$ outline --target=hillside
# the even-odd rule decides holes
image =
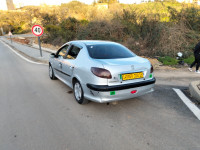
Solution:
[[[76,39],[109,40],[118,42],[123,44],[133,51],[137,54],[145,56],[168,56],[175,57],[178,51],[183,52],[186,58],[191,56],[193,48],[200,38],[199,32],[200,26],[200,7],[196,5],[167,2],[159,2],[127,5],[118,3],[110,4],[106,7],[99,6],[98,4],[88,5],[78,2],[72,2],[58,6],[51,6],[44,5],[39,7],[33,6],[27,6],[16,11],[0,11],[0,27],[3,27],[5,32],[11,30],[15,33],[13,34],[30,32],[31,27],[35,24],[41,24],[45,29],[45,36],[41,37],[44,43],[50,43],[54,45],[61,45],[65,42]]]

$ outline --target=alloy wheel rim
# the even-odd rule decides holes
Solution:
[[[79,83],[75,83],[75,87],[74,85],[75,91],[75,96],[78,101],[80,101],[82,93],[82,91],[81,87]]]

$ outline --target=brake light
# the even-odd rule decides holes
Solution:
[[[110,79],[112,78],[112,76],[110,72],[111,71],[105,70],[107,69],[93,67],[92,66],[91,71],[92,73],[97,76],[101,78],[105,78]]]
[[[152,64],[151,66],[151,72],[149,73],[153,73],[154,70]]]

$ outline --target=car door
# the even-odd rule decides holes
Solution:
[[[62,72],[63,72],[65,76],[66,82],[68,82],[69,85],[71,85],[73,73],[74,67],[75,69],[76,62],[77,60],[76,59],[82,47],[77,45],[73,45],[73,43],[69,48],[69,49],[66,56],[65,57],[64,61],[62,63]]]
[[[64,59],[67,53],[67,50],[69,46],[67,43],[66,45],[65,45],[62,47],[57,51],[55,60],[53,65],[55,73],[58,78],[62,78],[63,80],[62,65],[63,59]]]

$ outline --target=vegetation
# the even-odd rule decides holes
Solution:
[[[193,63],[195,58],[193,57],[195,56],[191,56],[186,58],[183,60],[183,61],[188,64],[192,64]]]
[[[174,58],[167,56],[163,57],[159,57],[158,60],[164,64],[162,65],[168,65],[173,66],[178,64],[178,60]]]
[[[97,2],[100,3],[118,3],[118,0],[98,0]],[[96,2],[95,0],[94,3],[96,3]]]
[[[14,34],[30,32],[31,27],[35,24],[41,24],[45,29],[46,36],[43,36],[42,41],[46,43],[51,43],[55,45],[61,45],[65,42],[72,40],[81,40],[85,39],[100,40],[109,40],[122,43],[138,55],[149,56],[161,56],[160,60],[165,64],[167,59],[170,63],[178,63],[173,59],[169,57],[175,58],[177,52],[182,52],[185,57],[185,61],[191,62],[193,52],[192,50],[200,38],[200,7],[192,4],[182,4],[175,2],[159,2],[136,4],[127,5],[123,4],[119,4],[117,0],[103,1],[105,0],[94,1],[93,5],[87,5],[83,3],[75,1],[59,6],[48,6],[44,5],[40,7],[32,6],[25,7],[15,11],[0,11],[0,27],[3,27],[4,31],[7,32],[13,29]]]

